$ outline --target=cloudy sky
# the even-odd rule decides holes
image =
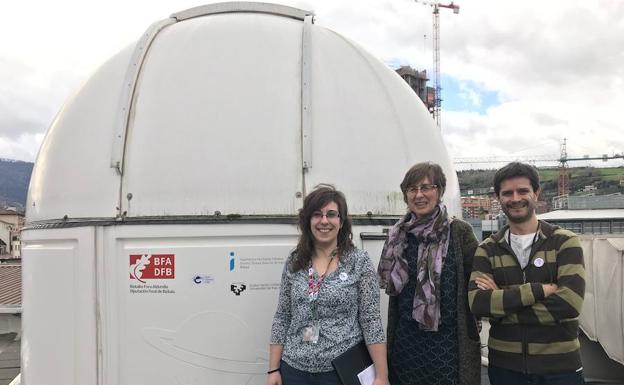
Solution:
[[[573,157],[624,154],[624,0],[537,0],[507,1],[457,0],[462,9],[458,15],[446,9],[441,10],[442,130],[453,158],[513,157],[523,159],[559,156],[561,139],[567,138],[568,156]],[[1,1],[0,46],[0,158],[34,161],[46,129],[67,98],[108,58],[138,38],[150,24],[180,10],[210,2],[198,0],[163,1],[159,0],[78,0],[34,1]],[[317,24],[330,28],[357,42],[392,67],[407,65],[432,72],[431,7],[409,0],[286,0],[281,3],[315,11]],[[620,166],[624,161],[616,160],[603,165]],[[583,165],[588,162],[578,162],[570,165]]]

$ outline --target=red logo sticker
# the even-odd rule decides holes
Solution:
[[[130,266],[129,267],[130,278],[135,279],[143,283],[147,280],[160,279],[175,279],[175,254],[141,254],[139,255],[130,255],[129,262]]]

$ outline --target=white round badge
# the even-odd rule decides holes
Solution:
[[[534,266],[538,267],[542,267],[544,264],[544,260],[541,258],[536,258],[534,262]]]
[[[339,276],[339,278],[343,281],[347,280],[348,276],[347,273],[343,272],[341,272]]]

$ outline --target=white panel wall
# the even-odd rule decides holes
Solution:
[[[207,384],[265,384],[270,329],[277,301],[283,261],[296,244],[298,233],[294,225],[262,225],[182,225],[89,227],[58,230],[29,230],[25,232],[24,297],[23,380],[29,385],[126,385],[139,384],[162,385],[177,384],[196,385]],[[130,277],[130,254],[166,254],[176,256],[172,279],[144,279],[145,285]],[[382,241],[364,241],[376,266]],[[354,240],[361,245],[360,231],[381,233],[381,227],[370,226],[354,228]],[[246,288],[237,295],[231,287],[243,283]]]
[[[624,365],[624,238],[618,237],[591,237],[583,236],[582,240],[586,269],[586,291],[583,309],[580,318],[581,326],[586,335],[592,340],[599,342],[609,357]]]
[[[594,276],[593,280],[596,296],[596,325],[598,340],[610,357],[624,365],[624,307],[623,303],[624,291],[624,257],[621,250],[617,249],[608,239],[595,239],[593,250],[593,270]]]
[[[596,295],[596,289],[594,284],[595,276],[594,270],[595,270],[594,264],[593,239],[584,237],[580,239],[583,250],[586,274],[586,288],[582,311],[579,317],[580,324],[583,331],[591,340],[595,341],[597,340],[596,317],[597,312]]]
[[[22,232],[23,315],[22,324],[23,329],[21,354],[22,358],[22,381],[29,385],[51,384],[56,385],[88,385],[95,384],[97,372],[95,275],[94,228],[84,228],[56,230],[31,230]]]
[[[277,300],[283,262],[298,240],[296,228],[290,225],[169,225],[165,226],[135,226],[113,227],[105,229],[107,263],[103,271],[105,282],[104,294],[109,296],[102,311],[104,321],[102,327],[104,359],[103,366],[107,370],[105,385],[126,385],[143,383],[152,385],[189,384],[265,384],[268,358],[268,337]],[[129,278],[130,256],[135,254],[160,255],[174,255],[175,278],[155,279],[143,278],[144,284],[135,279]],[[245,289],[237,295],[231,290],[233,285],[245,285]]]

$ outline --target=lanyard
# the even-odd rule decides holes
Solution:
[[[324,273],[320,276],[315,272],[311,260],[310,265],[308,272],[308,298],[310,305],[311,315],[313,319],[318,319],[317,301],[321,286],[328,272],[330,266],[333,260],[337,253],[337,249],[334,249],[330,255],[330,259],[328,263]]]

